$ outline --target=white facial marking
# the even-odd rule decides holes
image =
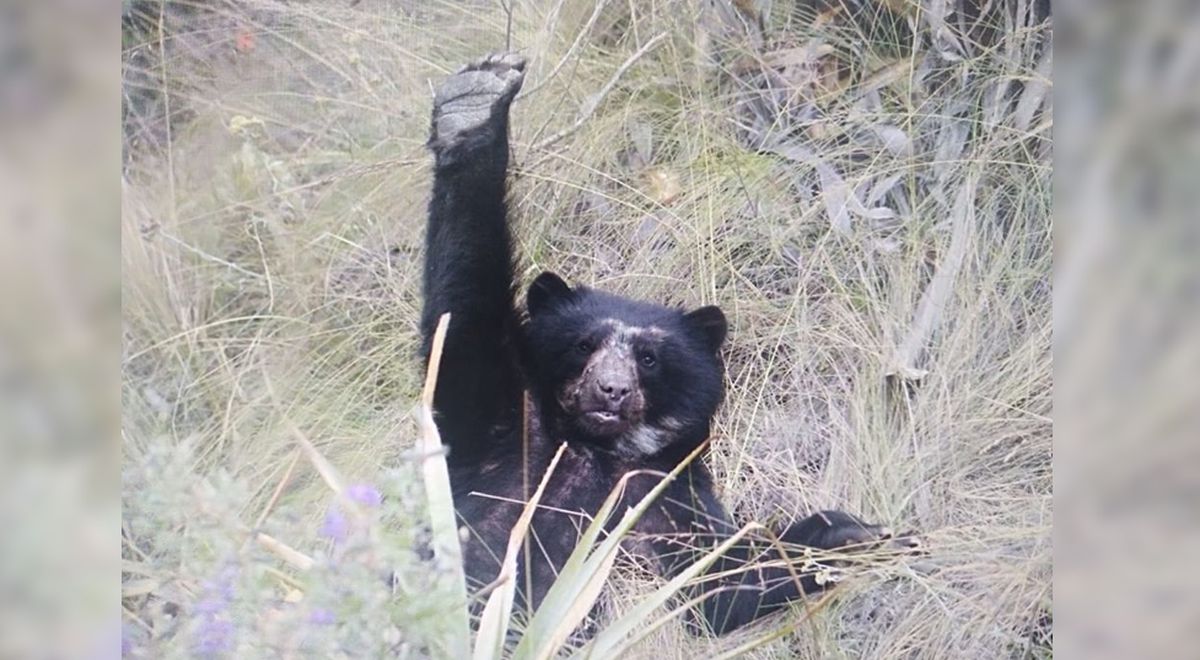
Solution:
[[[614,336],[620,336],[628,339],[645,334],[646,335],[657,338],[663,337],[667,335],[665,331],[657,326],[652,325],[647,327],[635,326],[630,326],[617,319],[609,318],[601,319],[600,323],[610,326],[614,332]]]
[[[668,416],[661,419],[658,424],[665,430],[671,432],[679,432],[683,427],[683,423],[679,420],[673,417]]]
[[[683,423],[675,417],[663,417],[655,426],[643,424],[632,430],[627,437],[628,442],[635,451],[629,453],[634,456],[643,455],[652,455],[663,449],[673,441],[675,436],[683,427]]]
[[[604,342],[604,345],[615,350],[622,356],[627,356],[630,352],[630,345],[633,339],[642,333],[643,329],[639,327],[631,327],[615,319],[605,319],[601,322],[613,329]]]
[[[632,348],[635,338],[643,333],[644,329],[640,327],[629,326],[618,320],[609,318],[600,322],[608,326],[613,330],[604,340],[601,346],[603,350],[597,351],[597,355],[606,351],[610,351],[622,359],[632,359]]]
[[[629,442],[640,454],[649,455],[656,453],[666,445],[667,434],[659,429],[645,425],[640,425],[631,431],[628,437]]]
[[[640,424],[625,437],[628,444],[625,452],[631,456],[653,455],[669,445],[676,438],[676,434],[683,428],[683,423],[675,417],[664,417],[655,425]]]

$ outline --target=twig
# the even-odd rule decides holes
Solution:
[[[289,482],[302,452],[298,451],[294,453],[291,461],[286,469],[284,474],[274,491],[270,499],[256,520],[252,528],[257,529],[261,526],[276,504],[284,489]]]
[[[308,571],[314,566],[315,560],[301,552],[262,532],[256,534],[256,541],[263,547],[297,569]]]
[[[532,408],[528,388],[523,392],[522,403],[522,478],[523,482],[522,495],[528,502],[530,497],[530,482],[529,478],[530,456],[529,417]],[[533,546],[526,540],[523,544],[525,566],[532,566],[533,556]],[[533,594],[532,571],[525,570],[525,593]],[[526,606],[527,615],[532,618],[533,612],[532,599],[527,599]]]
[[[339,496],[345,491],[340,476],[332,465],[315,447],[311,442],[289,418],[284,417],[284,422],[318,473],[332,491]]]
[[[928,371],[917,367],[917,363],[939,322],[967,253],[975,224],[975,192],[978,177],[970,173],[960,188],[953,210],[951,241],[945,257],[938,266],[929,284],[923,292],[908,333],[897,350],[892,370],[888,375],[893,375],[905,380],[920,380]]]
[[[247,276],[260,280],[265,280],[264,275],[245,268],[239,265],[208,253],[201,249],[191,245],[165,231],[160,231],[159,234],[179,246],[203,259],[226,267]]]
[[[170,201],[169,213],[173,228],[178,226],[178,207],[177,186],[174,163],[173,134],[170,121],[172,117],[171,91],[168,87],[167,64],[168,59],[165,47],[165,19],[166,3],[160,3],[157,28],[158,44],[158,53],[164,113],[166,120],[164,124],[166,144],[167,175]]]
[[[265,566],[264,571],[276,578],[279,582],[293,591],[302,594],[304,585],[292,576],[272,566]]]
[[[579,117],[572,125],[545,139],[533,146],[532,150],[537,151],[544,150],[555,143],[569,136],[581,128],[591,117],[607,96],[615,87],[622,77],[637,61],[669,36],[667,32],[662,32],[654,37],[633,54],[615,71],[613,75],[603,87],[584,104],[583,110]]]
[[[334,493],[341,498],[344,491],[342,479],[330,462],[317,450],[315,446],[291,420],[285,413],[281,419],[299,445],[301,450],[307,457],[323,480]],[[276,407],[282,409],[271,381],[264,368],[263,372],[264,384],[272,401]]]
[[[1020,131],[1027,131],[1031,125],[1035,114],[1042,105],[1051,88],[1053,65],[1053,45],[1047,42],[1047,46],[1035,70],[1036,75],[1026,82],[1013,112],[1013,125]]]
[[[506,14],[505,45],[505,52],[511,51],[512,33],[512,29],[513,21],[512,0],[501,0],[501,5]]]
[[[593,28],[608,0],[598,0],[590,17],[578,34],[566,53],[549,73],[538,81],[536,85],[521,92],[515,100],[520,100],[530,96],[540,90],[547,84],[554,79],[565,64],[572,57],[584,38]]]

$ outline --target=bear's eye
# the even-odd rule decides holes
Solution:
[[[593,344],[588,340],[584,339],[584,340],[579,341],[576,347],[579,353],[584,354],[590,354],[593,349]]]
[[[640,361],[643,366],[647,368],[653,368],[657,363],[656,357],[652,354],[646,353],[641,356]]]

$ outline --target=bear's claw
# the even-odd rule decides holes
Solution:
[[[822,531],[819,545],[826,549],[837,549],[870,550],[879,549],[910,553],[919,552],[921,546],[919,538],[912,532],[896,535],[890,527],[883,525],[874,525],[865,523],[851,515],[834,512],[826,512],[822,514],[828,527]]]

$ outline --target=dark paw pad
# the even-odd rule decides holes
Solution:
[[[434,142],[443,145],[451,144],[466,133],[505,116],[510,103],[522,85],[525,59],[516,53],[490,55],[465,66],[444,81],[435,91],[433,137]]]

